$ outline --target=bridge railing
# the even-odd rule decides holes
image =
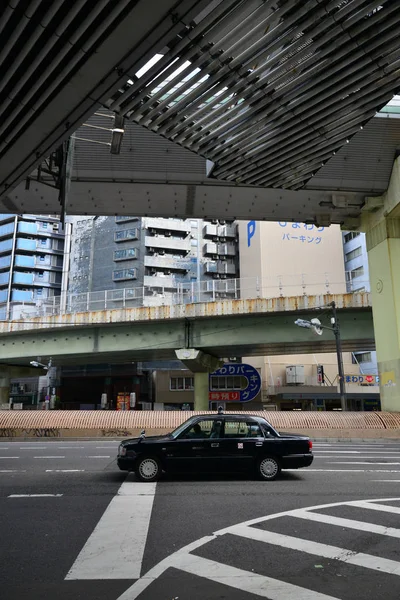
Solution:
[[[296,296],[311,296],[323,294],[337,294],[369,291],[369,281],[361,278],[351,279],[346,272],[345,280],[339,281],[328,273],[321,274],[298,274],[261,278],[213,279],[209,281],[200,281],[184,283],[165,277],[165,286],[160,285],[161,277],[157,277],[157,285],[132,287],[83,293],[69,293],[45,299],[0,304],[0,320],[21,320],[35,317],[103,310],[143,307],[211,302],[222,300],[231,300],[265,298],[278,298]]]

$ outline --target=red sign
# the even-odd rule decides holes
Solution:
[[[232,391],[216,392],[214,391],[209,393],[209,400],[212,401],[234,401],[239,402],[240,400],[240,391]]]

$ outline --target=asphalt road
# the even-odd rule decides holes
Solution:
[[[241,477],[195,477],[165,478],[156,484],[141,484],[117,469],[115,459],[118,442],[107,440],[89,442],[60,440],[25,442],[0,442],[0,600],[41,600],[46,597],[61,600],[172,600],[248,600],[257,598],[311,600],[366,600],[380,598],[399,600],[400,593],[400,443],[348,442],[314,443],[315,460],[311,468],[283,473],[278,481],[267,483]]]

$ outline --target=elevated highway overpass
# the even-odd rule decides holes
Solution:
[[[337,304],[341,328],[342,345],[345,351],[375,348],[369,293],[354,294],[307,296],[271,299],[224,300],[204,303],[104,310],[33,317],[0,323],[0,361],[2,365],[28,365],[40,355],[42,363],[51,358],[55,365],[72,365],[80,362],[95,363],[139,361],[176,358],[176,350],[194,348],[214,357],[270,355],[329,352],[335,351],[335,341],[332,332],[324,332],[324,336],[317,336],[307,330],[296,327],[293,322],[300,315],[315,315],[316,309],[320,319],[328,325],[330,316],[327,306],[333,299]]]
[[[307,0],[172,0],[156,4],[137,0],[119,0],[114,3],[58,0],[51,4],[39,0],[28,4],[21,2],[6,3],[1,9],[3,50],[0,58],[3,75],[0,90],[0,209],[4,212],[51,213],[64,209],[67,195],[70,213],[214,217],[309,221],[327,225],[337,223],[357,224],[367,197],[385,191],[399,140],[397,119],[383,118],[379,112],[398,90],[400,70],[400,27],[395,2]],[[107,169],[77,163],[68,195],[66,181],[70,167],[68,149],[63,143],[83,122],[87,126],[76,135],[76,143],[90,139],[89,129],[105,135],[97,140],[109,152],[112,137],[126,127],[125,163],[112,160]],[[140,167],[139,129],[149,134],[147,145],[155,146],[147,161],[153,164],[156,153],[175,155],[177,165],[182,157],[197,167],[173,170],[171,160],[146,174]],[[60,151],[25,183],[15,187],[57,147]],[[107,126],[87,122],[94,112],[107,120]],[[105,110],[118,116],[118,124]]]

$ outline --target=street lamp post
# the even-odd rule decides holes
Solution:
[[[332,311],[332,315],[331,322],[333,331],[335,336],[336,344],[336,349],[338,369],[339,384],[341,407],[343,411],[347,410],[347,402],[345,384],[343,361],[340,332],[340,327],[337,316],[336,305],[333,300],[330,304]]]
[[[340,393],[341,409],[346,412],[347,408],[347,402],[345,384],[343,361],[341,344],[340,327],[337,315],[336,305],[333,300],[329,305],[332,310],[332,314],[331,321],[332,327],[323,326],[319,320],[319,319],[314,318],[309,321],[308,320],[298,319],[295,322],[296,325],[313,330],[315,334],[322,335],[323,329],[327,329],[333,332],[335,336],[337,361],[338,367],[339,389]]]

